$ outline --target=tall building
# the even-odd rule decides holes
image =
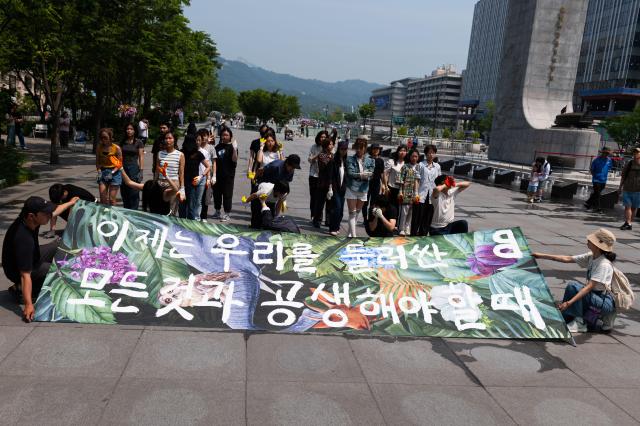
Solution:
[[[482,114],[486,109],[487,102],[494,100],[496,95],[496,87],[500,69],[503,40],[507,13],[508,0],[479,0],[475,6],[466,69],[464,74],[460,104],[460,120],[472,120],[476,118],[476,114]]]
[[[437,128],[456,127],[457,118],[462,82],[462,77],[451,64],[434,70],[430,75],[420,79],[414,79],[408,82],[405,107],[405,115],[421,117],[427,119],[431,125]]]
[[[604,117],[631,111],[640,103],[640,0],[589,0],[573,99],[575,111],[590,111],[594,117]]]
[[[369,101],[376,106],[374,117],[376,119],[390,120],[394,116],[403,116],[405,111],[405,105],[408,82],[412,80],[412,78],[406,78],[404,79],[391,82],[389,86],[383,87],[372,91],[372,95]]]

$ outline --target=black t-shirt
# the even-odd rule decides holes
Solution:
[[[250,145],[250,151],[255,154],[257,154],[259,150],[260,146],[260,138],[253,140]]]
[[[376,229],[370,231],[369,235],[373,237],[393,237],[393,231],[387,230],[378,218],[378,221]],[[383,213],[386,219],[389,220],[395,219],[396,221],[398,216],[397,210],[393,205],[389,205]]]
[[[22,219],[17,219],[9,228],[4,238],[2,256],[2,261],[4,272],[8,279],[14,283],[20,284],[20,271],[33,271],[40,260],[40,250],[38,240],[39,226],[33,232],[25,225]]]
[[[237,163],[232,160],[233,152],[234,149],[231,143],[226,144],[222,143],[218,143],[215,147],[217,156],[216,161],[216,174],[218,178],[234,177]]]
[[[184,179],[187,185],[191,184],[192,179],[199,175],[199,167],[202,162],[205,158],[203,154],[198,150],[189,156],[185,156]]]
[[[140,149],[144,149],[144,145],[141,140],[137,139],[132,143],[127,143],[126,141],[122,142],[121,147],[123,159],[123,164],[133,164],[137,163]]]
[[[383,159],[378,157],[378,158],[373,159],[375,160],[374,172],[373,170],[372,180],[380,180],[384,171],[384,161]]]
[[[17,112],[16,112],[12,114],[13,119],[16,120],[15,123],[15,131],[18,132],[22,127],[22,123],[18,122],[19,119],[20,121],[23,117],[21,113]]]
[[[162,150],[163,150],[165,135],[164,136],[163,134],[155,138],[152,148],[152,154],[156,154]]]
[[[65,198],[64,194],[60,201],[60,204],[65,203],[69,201],[74,197],[78,197],[82,200],[91,202],[95,202],[96,197],[88,191],[80,187],[70,184],[64,184],[63,187],[63,193],[65,190],[68,194]]]

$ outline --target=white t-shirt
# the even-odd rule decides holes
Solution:
[[[263,167],[274,161],[280,159],[279,154],[278,152],[267,151],[263,151],[263,161],[262,165]]]
[[[582,268],[587,268],[587,281],[592,281],[595,283],[594,290],[599,291],[605,291],[607,286],[611,285],[613,274],[613,266],[611,262],[602,255],[595,259],[593,259],[593,254],[590,252],[584,254],[573,256],[573,260]]]
[[[418,171],[420,176],[419,195],[421,203],[424,203],[435,187],[435,178],[441,175],[441,168],[439,164],[435,162],[429,165],[424,160],[419,166]]]
[[[146,123],[144,121],[140,121],[138,124],[139,130],[139,136],[142,138],[148,138],[148,127]]]
[[[265,194],[267,195],[265,202],[269,203],[274,203],[278,202],[278,198],[273,195],[274,183],[263,182],[258,185],[258,189],[255,193],[259,196]],[[280,198],[285,200],[286,195]]]
[[[432,197],[432,202],[434,206],[434,213],[431,225],[434,228],[441,228],[445,227],[454,221],[455,201],[458,191],[458,187],[454,187],[445,192],[438,193],[437,197]]]
[[[389,187],[398,189],[401,185],[397,182],[400,177],[401,170],[404,165],[404,161],[395,164],[393,159],[389,159],[385,164],[385,173],[388,172],[388,185]]]

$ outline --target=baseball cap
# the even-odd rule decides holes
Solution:
[[[295,154],[292,154],[288,156],[285,161],[286,163],[292,166],[296,169],[300,169],[300,161],[301,161],[299,156]]]
[[[35,196],[31,196],[25,201],[23,209],[26,213],[31,213],[36,214],[41,212],[44,213],[53,213],[56,207],[54,204],[48,201],[41,197]]]

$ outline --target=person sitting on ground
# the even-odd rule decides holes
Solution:
[[[3,242],[2,257],[2,264],[5,275],[13,284],[9,289],[19,302],[21,293],[24,304],[23,317],[28,322],[34,319],[35,311],[33,303],[36,299],[42,287],[57,248],[57,240],[41,247],[38,241],[38,235],[40,226],[46,225],[52,217],[57,217],[76,203],[79,198],[75,197],[69,201],[58,206],[40,197],[32,196],[26,200],[17,219],[9,226]]]
[[[171,210],[171,206],[170,202],[164,200],[164,194],[165,188],[155,180],[147,180],[144,184],[136,182],[129,177],[123,169],[122,174],[123,183],[127,186],[137,190],[142,191],[142,211],[163,215],[168,215]],[[179,194],[179,188],[175,180],[167,179],[166,181],[172,190]],[[162,174],[166,179],[167,173],[167,168],[158,166],[157,169],[157,173]]]
[[[452,176],[443,175],[437,177],[434,182],[436,186],[433,190],[432,197],[432,202],[434,206],[434,213],[429,233],[431,236],[436,235],[442,235],[464,233],[468,233],[468,223],[464,220],[455,221],[455,198],[463,191],[469,187],[471,183],[466,181],[460,182],[456,182]]]
[[[279,232],[285,232],[300,233],[299,228],[293,219],[287,216],[281,215],[274,217],[272,210],[267,205],[265,199],[261,198],[260,199],[262,207],[261,212],[262,217],[261,228],[265,230],[269,230]]]
[[[288,182],[284,181],[277,181],[276,183],[264,182],[260,183],[256,192],[253,193],[246,197],[241,198],[243,203],[255,203],[256,201],[262,205],[265,204],[271,209],[274,217],[278,216],[284,211],[285,201],[290,189]],[[262,207],[255,219],[252,215],[251,223],[258,223],[262,224]],[[253,210],[251,215],[255,214]]]
[[[387,196],[381,194],[374,198],[371,211],[365,228],[369,236],[374,237],[393,237],[398,215],[398,212],[395,206],[389,202]]]
[[[98,202],[98,199],[88,191],[80,187],[70,184],[62,184],[58,183],[53,185],[49,189],[49,198],[51,202],[57,205],[65,204],[76,197],[83,201],[92,202]],[[45,238],[54,238],[56,229],[57,220],[57,216],[53,216],[50,222],[50,230],[42,235]],[[70,209],[66,209],[58,215],[67,222]]]
[[[616,258],[613,248],[616,237],[612,232],[601,228],[587,236],[588,253],[573,256],[538,253],[532,253],[533,258],[550,260],[563,263],[576,263],[581,267],[587,269],[586,285],[576,281],[571,281],[567,284],[562,302],[558,306],[571,332],[576,333],[586,332],[588,323],[594,328],[601,316],[601,331],[608,331],[612,330],[616,314],[615,303],[610,291],[613,274],[613,267],[612,263]]]

